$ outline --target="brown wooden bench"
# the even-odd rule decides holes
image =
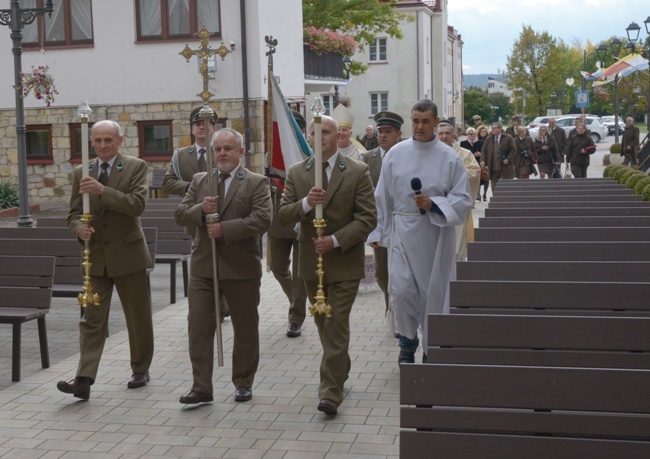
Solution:
[[[650,371],[634,369],[545,367],[454,364],[402,364],[400,370],[400,399],[401,409],[400,458],[457,459],[477,458],[486,459],[517,458],[540,459],[556,458],[587,459],[636,459],[650,456],[650,399],[647,395]]]
[[[535,281],[592,282],[650,282],[650,261],[574,261],[570,262],[556,261],[479,261],[469,260],[457,263],[457,280],[504,280]]]
[[[37,320],[42,368],[50,367],[46,322],[45,317],[51,307],[52,290],[55,267],[55,257],[0,256],[0,323],[12,324],[12,381],[20,381],[21,373],[21,342],[22,324],[31,320]]]
[[[149,186],[149,198],[153,197],[158,198],[158,190],[162,189],[163,180],[168,169],[160,168],[154,168],[152,171],[152,177],[151,182]]]
[[[613,227],[558,227],[546,228],[532,227],[528,228],[522,227],[486,228],[480,227],[475,229],[474,237],[476,242],[497,241],[511,242],[518,241],[544,242],[567,241],[647,241],[650,234],[650,227]]]
[[[510,207],[506,208],[502,207],[490,207],[485,210],[485,217],[542,217],[546,218],[565,217],[596,216],[650,216],[650,205],[639,207],[552,207]]]
[[[0,255],[51,256],[55,257],[55,266],[53,292],[53,297],[72,297],[76,298],[83,288],[83,273],[81,267],[83,246],[72,234],[67,227],[43,227],[39,226],[34,228],[0,228]],[[153,261],[156,255],[157,233],[156,228],[143,228],[144,233],[152,261],[152,265],[148,268],[148,274],[153,268]]]
[[[176,302],[176,286],[177,264],[181,263],[183,279],[183,287],[184,295],[187,296],[187,292],[189,279],[189,273],[188,262],[191,255],[192,245],[191,236],[184,233],[184,228],[178,225],[175,221],[173,212],[169,217],[150,217],[144,216],[140,218],[143,226],[156,228],[158,231],[158,242],[155,262],[170,265],[170,301],[172,304]]]

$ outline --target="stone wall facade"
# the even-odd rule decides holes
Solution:
[[[71,160],[70,123],[80,123],[80,118],[76,115],[77,107],[65,107],[31,108],[25,109],[25,125],[51,125],[53,164],[27,164],[27,172],[30,204],[53,203],[68,202],[71,193],[73,172],[78,163]],[[120,151],[124,154],[139,157],[138,121],[150,120],[173,120],[172,125],[173,142],[174,148],[187,146],[191,144],[189,116],[193,108],[201,105],[200,101],[130,105],[116,105],[92,106],[93,113],[89,122],[94,122],[105,119],[115,120],[121,125],[125,138]],[[18,185],[18,158],[15,109],[0,110],[0,180]],[[263,173],[264,159],[264,100],[250,100],[249,105],[250,133],[250,150],[245,159],[247,167],[257,173]],[[214,101],[209,106],[218,113],[219,119],[226,119],[226,126],[245,134],[243,100]],[[150,181],[153,168],[168,168],[169,161],[152,161],[145,158],[148,163]]]

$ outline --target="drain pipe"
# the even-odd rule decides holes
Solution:
[[[245,0],[240,0],[241,39],[242,47],[242,75],[243,97],[244,124],[245,154],[245,161],[246,167],[250,169],[251,165],[250,148],[251,143],[249,111],[248,75],[247,54],[246,12]]]

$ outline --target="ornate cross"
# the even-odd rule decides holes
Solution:
[[[200,71],[203,81],[203,91],[197,94],[206,104],[214,94],[208,89],[208,60],[212,55],[219,55],[223,61],[227,55],[231,52],[222,42],[219,48],[213,49],[210,47],[209,42],[210,33],[204,25],[198,34],[201,39],[201,46],[196,50],[192,50],[186,43],[186,46],[180,54],[189,62],[192,56],[197,55],[202,61]]]

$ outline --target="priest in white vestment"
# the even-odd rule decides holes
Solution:
[[[422,332],[424,353],[422,361],[426,361],[427,313],[449,313],[449,282],[456,279],[455,256],[455,226],[464,223],[473,205],[473,199],[464,163],[452,148],[440,141],[434,133],[439,121],[437,106],[431,100],[421,100],[411,110],[413,137],[394,146],[385,158],[375,194],[378,218],[377,228],[367,238],[372,247],[384,246],[389,248],[389,291],[396,332],[400,335],[400,363],[413,363],[419,345],[418,330]],[[422,190],[413,189],[417,182],[418,178]]]

